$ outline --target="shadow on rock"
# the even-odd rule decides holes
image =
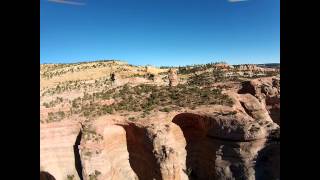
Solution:
[[[45,171],[40,171],[40,180],[56,180],[53,175],[52,175],[49,173]]]
[[[147,131],[145,128],[140,128],[133,124],[128,124],[130,125],[120,125],[125,129],[126,133],[127,147],[129,155],[129,162],[132,169],[136,174],[138,176],[139,180],[150,180],[154,179],[156,180],[160,180],[162,179],[160,169],[160,165],[158,164],[156,159],[153,153],[153,146],[152,141],[148,138]]]

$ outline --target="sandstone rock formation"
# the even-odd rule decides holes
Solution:
[[[260,67],[256,65],[252,64],[245,64],[241,65],[237,65],[235,68],[236,70],[241,71],[254,73],[255,72],[260,72],[264,73],[271,72],[279,72],[279,69],[274,68]]]
[[[179,82],[177,74],[175,70],[171,69],[170,68],[168,77],[169,79],[169,86],[174,86],[178,85]]]
[[[255,65],[251,64],[242,64],[244,65],[240,65],[236,67],[237,70],[244,71],[261,71],[264,69],[262,68],[261,68]]]
[[[103,134],[103,142],[89,142],[81,139],[81,156],[84,172],[84,179],[89,179],[89,175],[97,171],[101,172],[97,179],[164,179],[169,180],[192,179],[237,179],[240,175],[245,179],[255,179],[255,160],[258,155],[260,150],[263,149],[270,132],[279,127],[271,121],[266,112],[256,107],[258,102],[257,101],[251,102],[245,102],[252,115],[246,115],[246,111],[237,110],[237,115],[232,114],[232,109],[227,110],[220,115],[198,111],[177,114],[172,118],[172,122],[160,122],[164,119],[157,120],[149,123],[135,123],[101,124],[97,125],[97,134]],[[101,153],[92,153],[89,158],[85,154],[90,147],[93,151],[102,148]],[[257,123],[254,118],[261,118]],[[235,150],[230,152],[230,148]]]
[[[234,68],[233,66],[223,63],[217,63],[219,64],[215,64],[214,67],[216,69],[221,69],[223,71],[227,71]]]
[[[99,153],[94,153],[88,157],[85,153],[87,149],[91,148],[95,149],[98,145],[84,140],[81,141],[81,157],[84,170],[84,179],[89,179],[88,176],[97,170],[102,173],[97,177],[100,179],[140,179],[144,180],[151,179],[180,179],[187,176],[182,173],[182,168],[184,161],[179,162],[179,154],[175,149],[181,149],[182,156],[186,154],[183,153],[184,143],[180,146],[176,141],[174,134],[173,135],[174,128],[170,128],[168,124],[157,125],[151,124],[145,127],[137,124],[127,123],[119,124],[100,126],[100,130],[103,134],[102,151]],[[182,133],[179,137],[183,137]]]
[[[66,179],[68,175],[74,175],[75,179],[80,179],[82,169],[81,167],[80,160],[77,156],[79,153],[76,142],[80,131],[80,125],[77,123],[71,122],[62,122],[46,124],[41,124],[40,129],[40,170],[51,174],[56,180],[61,180]]]
[[[270,115],[274,122],[275,122],[280,125],[280,79],[275,77],[266,77],[268,78],[263,78],[255,79],[250,81],[246,81],[242,83],[242,88],[238,92],[242,94],[249,93],[256,97],[265,107],[269,112]]]
[[[183,84],[183,80],[190,80],[190,74],[178,74],[172,69],[167,73],[168,69],[160,69],[154,68],[154,79],[148,77],[150,69],[141,68],[120,64],[110,70],[117,74],[117,83],[112,85],[104,83],[106,79],[105,74],[110,72],[109,63],[95,63],[71,67],[59,65],[46,68],[56,68],[49,73],[43,72],[43,76],[50,77],[43,82],[51,82],[44,86],[43,92],[54,92],[44,88],[50,87],[62,77],[66,78],[66,84],[60,84],[59,89],[55,88],[54,95],[42,97],[41,108],[41,118],[45,118],[40,124],[40,178],[62,180],[70,179],[93,180],[156,180],[235,179],[258,180],[279,178],[279,158],[280,122],[279,114],[280,106],[280,79],[275,77],[255,79],[241,83],[237,80],[218,82],[213,82],[208,86]],[[78,68],[84,70],[85,82],[69,82],[69,76],[63,74],[73,74]],[[63,118],[52,121],[46,121],[49,115],[53,117],[54,113],[63,114]],[[130,103],[138,101],[148,105],[136,110],[139,103]],[[179,98],[179,102],[185,99],[189,101],[180,104],[170,98]],[[222,64],[218,67],[228,70],[232,68]],[[171,88],[166,87],[168,83],[161,79],[169,80],[169,86],[181,85]],[[93,65],[103,71],[100,76]],[[62,99],[60,104],[55,104],[55,98]],[[118,87],[128,83],[127,90]],[[255,67],[242,67],[254,71]],[[86,98],[81,98],[85,89]],[[203,74],[201,69],[195,73]],[[78,93],[77,97],[69,91]],[[154,88],[149,84],[157,84]],[[60,93],[60,86],[64,88]]]
[[[154,82],[158,84],[159,84],[163,81],[162,80],[161,76],[157,75],[155,75],[153,81]]]
[[[276,162],[263,162],[256,164],[257,158],[263,159],[263,155],[259,154],[260,150],[266,145],[267,139],[271,137],[273,133],[279,131],[279,126],[273,122],[264,106],[252,94],[237,94],[233,92],[228,92],[235,102],[232,107],[218,106],[210,109],[200,108],[183,112],[170,113],[166,115],[151,117],[155,119],[137,123],[123,121],[115,122],[104,120],[89,122],[92,129],[88,131],[82,126],[73,122],[61,122],[41,126],[41,170],[49,172],[54,178],[63,180],[69,175],[73,175],[78,180],[80,176],[85,180],[95,178],[99,180],[132,179],[148,180],[152,179],[161,180],[208,179],[255,179],[257,168],[260,176],[266,171],[260,167],[265,163],[271,164]],[[278,173],[276,169],[268,169],[276,178]],[[164,119],[171,119],[171,121],[164,121]]]

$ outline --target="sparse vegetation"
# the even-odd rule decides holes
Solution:
[[[48,103],[44,102],[43,105],[44,106],[47,108],[50,108],[56,106],[58,104],[63,102],[63,98],[59,97],[56,98],[56,99]]]
[[[96,133],[96,132],[93,127],[89,124],[85,125],[84,124],[82,131],[82,138],[85,140],[92,140],[98,142],[102,140],[103,140],[103,136],[100,134]]]
[[[94,171],[96,172],[89,174],[89,180],[97,180],[97,177],[102,173],[100,171],[96,170]]]
[[[160,111],[165,112],[170,112],[172,110],[168,107],[164,107],[166,108],[160,109]]]
[[[109,67],[112,63],[121,62],[117,60],[99,60],[101,61],[89,62],[85,62],[66,64],[43,64],[41,67],[40,75],[45,78],[48,79],[50,79],[57,76],[60,76],[67,73],[72,73],[96,68]],[[120,64],[117,65],[120,66]]]
[[[129,117],[128,119],[131,121],[135,120],[135,117]]]
[[[85,151],[84,154],[86,156],[91,157],[92,153],[91,151]]]
[[[171,88],[164,86],[158,86],[143,84],[132,87],[128,85],[125,85],[121,87],[93,94],[87,94],[82,98],[78,98],[72,101],[72,113],[79,113],[86,117],[91,117],[100,116],[106,114],[111,114],[115,111],[130,111],[139,112],[144,111],[144,117],[146,113],[152,110],[158,110],[166,112],[170,112],[173,107],[186,107],[193,108],[199,105],[212,105],[216,104],[227,105],[232,105],[232,102],[228,96],[221,93],[222,90],[208,87],[201,87],[183,84]],[[118,102],[110,105],[99,105],[100,99],[110,99],[114,99]]]
[[[63,99],[64,95],[60,95],[50,102],[46,101],[41,104],[47,108],[52,108],[62,103],[68,110],[65,109],[58,112],[49,112],[47,120],[42,118],[41,123],[59,121],[71,115],[79,115],[88,118],[92,118],[110,114],[118,113],[122,114],[128,112],[141,112],[140,117],[145,117],[153,111],[169,112],[183,108],[195,109],[200,105],[215,105],[217,104],[231,106],[233,103],[229,97],[221,93],[221,89],[229,87],[223,85],[211,86],[218,82],[231,81],[241,81],[249,79],[264,73],[256,74],[252,77],[245,77],[244,72],[238,73],[239,69],[234,68],[227,71],[223,70],[224,62],[219,62],[200,65],[194,65],[179,67],[160,67],[163,69],[174,68],[178,69],[178,73],[181,83],[177,86],[169,88],[168,86],[159,86],[148,84],[141,84],[134,86],[127,84],[119,87],[111,86],[112,77],[109,76],[110,71],[106,71],[105,76],[90,80],[69,80],[58,82],[57,86],[48,86],[51,88],[43,88],[41,92],[43,96],[50,96],[70,91],[81,92],[86,92],[83,96],[72,99]],[[71,72],[75,72],[97,68],[104,67],[112,69],[111,74],[125,71],[130,71],[130,68],[136,68],[136,66],[125,64],[115,64],[116,61],[111,60],[88,63],[84,62],[83,63],[48,65],[41,65],[41,72],[42,78],[50,78]],[[133,72],[125,75],[127,77],[143,77],[150,80],[154,80],[155,74],[162,75],[164,82],[168,82],[168,71],[162,70],[154,74],[140,67]],[[265,72],[265,76],[269,76],[279,74],[276,72]],[[138,116],[133,117],[126,117],[130,120],[136,120]]]
[[[74,180],[75,176],[73,175],[67,175],[67,180]]]
[[[144,76],[149,80],[152,80],[153,81],[155,77],[155,75],[150,73],[148,73]]]
[[[213,62],[205,64],[201,64],[189,65],[182,67],[178,67],[178,74],[192,74],[200,71],[204,71],[211,68],[216,68],[214,67],[218,64],[225,64],[227,63],[222,61],[220,62]]]
[[[54,122],[61,121],[64,117],[65,119],[65,112],[61,111],[57,111],[59,112],[50,112],[49,111],[47,120],[48,124],[50,122]]]

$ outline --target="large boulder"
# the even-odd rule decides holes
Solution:
[[[179,84],[179,82],[178,78],[177,73],[174,69],[170,69],[169,72],[168,79],[169,77],[169,86],[175,86]]]
[[[280,79],[276,77],[269,77],[265,78],[260,78],[249,81],[246,81],[242,83],[242,87],[239,91],[240,94],[245,94],[247,93],[252,95],[256,97],[265,107],[268,111],[273,121],[280,125]]]

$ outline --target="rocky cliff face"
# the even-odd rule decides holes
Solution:
[[[80,131],[80,124],[66,121],[57,123],[43,124],[40,127],[40,171],[49,173],[57,180],[62,179],[60,180],[66,179],[68,175],[76,177],[73,179],[80,179],[79,177],[82,171],[81,167],[81,163],[79,157],[79,152],[77,148],[77,137]],[[43,178],[48,176],[43,175]]]
[[[137,67],[126,64],[116,64],[112,62],[96,62],[70,65],[66,64],[42,66],[41,76],[40,129],[40,179],[45,180],[137,180],[203,180],[207,179],[218,180],[224,179],[233,180],[241,179],[250,180],[279,179],[280,107],[280,79],[273,77],[254,79],[249,79],[245,76],[241,76],[237,79],[225,79],[220,82],[206,81],[215,74],[205,72],[213,70],[211,65],[188,69],[179,73],[165,69]],[[243,71],[224,64],[217,64],[216,68],[229,72],[231,70],[237,72],[256,71],[258,67],[250,66],[242,66]],[[203,75],[203,84],[199,82],[201,78],[193,79],[193,73]],[[109,73],[116,72],[115,83],[111,83]]]
[[[263,71],[267,68],[263,68],[256,66],[258,65],[250,64],[246,64],[237,66],[236,65],[236,69],[242,71]]]
[[[244,94],[248,93],[254,96],[260,101],[262,105],[264,105],[274,122],[275,122],[280,125],[280,79],[275,77],[266,77],[268,78],[263,78],[255,79],[250,81],[246,81],[242,83],[242,87],[239,91],[239,93]]]
[[[99,179],[140,179],[144,180],[155,179],[175,180],[192,179],[256,179],[255,171],[264,172],[256,162],[258,157],[263,156],[258,153],[264,149],[269,138],[279,138],[274,136],[274,132],[279,131],[279,126],[273,122],[263,104],[256,98],[250,94],[239,94],[228,92],[235,102],[232,107],[220,106],[213,108],[200,108],[183,112],[173,112],[168,114],[156,115],[142,122],[129,122],[125,120],[111,121],[112,117],[83,123],[80,131],[80,124],[72,123],[59,123],[41,126],[41,162],[42,170],[50,173],[57,179],[66,179],[68,175],[73,175],[78,180],[81,176],[84,180]],[[77,140],[81,143],[75,148],[79,150],[79,160],[73,145],[77,145]],[[81,172],[77,171],[76,160],[80,161]],[[273,174],[277,174],[276,170],[271,170]],[[76,137],[80,134],[81,140]]]

